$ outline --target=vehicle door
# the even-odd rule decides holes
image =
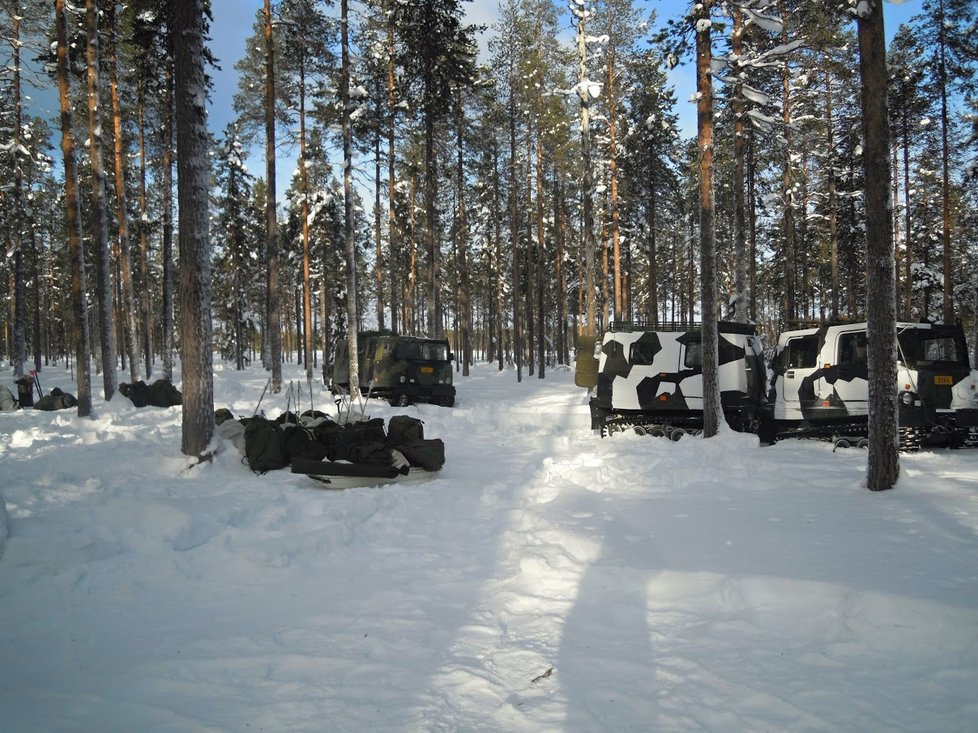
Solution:
[[[813,377],[818,367],[819,341],[817,333],[794,335],[789,336],[780,349],[775,364],[774,386],[776,391],[775,412],[775,419],[796,420],[803,419],[805,411],[816,405]]]
[[[826,379],[832,379],[831,384],[827,385],[830,390],[834,389],[835,395],[843,404],[848,415],[867,415],[868,403],[868,383],[867,338],[865,330],[842,331],[836,335],[834,347],[836,357],[832,369],[828,370]]]

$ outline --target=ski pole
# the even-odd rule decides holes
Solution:
[[[253,417],[258,414],[258,410],[267,390],[271,383],[271,378],[269,378],[266,383],[265,387],[263,389],[258,402],[255,409],[253,413]]]

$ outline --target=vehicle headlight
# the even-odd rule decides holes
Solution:
[[[400,383],[402,383],[402,384],[406,382],[406,377],[403,375],[402,374],[399,378]]]
[[[913,392],[905,391],[900,394],[900,401],[906,406],[912,406],[915,400],[915,396]]]

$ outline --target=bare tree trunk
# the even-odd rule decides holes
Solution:
[[[299,159],[302,200],[303,273],[302,306],[304,333],[305,369],[307,381],[311,383],[313,375],[313,343],[311,263],[309,221],[309,193],[308,174],[306,162],[306,136],[305,119],[306,115],[305,94],[305,57],[304,52],[300,60],[299,79],[299,92],[300,154]],[[304,39],[300,39],[300,43],[304,43]]]
[[[905,304],[904,308],[905,316],[909,321],[912,316],[912,268],[913,255],[912,246],[913,240],[911,227],[912,221],[912,212],[910,186],[910,157],[909,124],[907,112],[905,108],[901,116],[903,138],[903,160],[905,220],[904,229],[905,233],[904,286]]]
[[[532,130],[528,124],[527,137],[526,162],[526,188],[527,194],[525,224],[526,228],[525,289],[525,322],[527,337],[527,374],[532,377],[535,373],[535,334],[536,318],[534,302],[534,297],[536,278],[536,248],[534,240],[533,224],[534,220],[533,205],[533,162],[534,156],[533,149]]]
[[[391,328],[396,331],[398,327],[397,313],[400,305],[398,295],[402,280],[398,275],[398,254],[400,250],[400,235],[397,224],[395,207],[396,197],[396,167],[395,163],[396,103],[394,27],[393,22],[389,19],[387,28],[388,78],[388,119],[387,126],[388,178],[388,244],[390,264],[391,302]]]
[[[347,291],[346,295],[347,315],[347,337],[349,361],[349,393],[352,400],[360,399],[358,352],[357,286],[354,231],[353,220],[354,214],[352,176],[352,128],[350,94],[350,68],[348,30],[348,0],[341,0],[341,75],[340,98],[342,109],[344,219],[343,227],[345,248]]]
[[[266,195],[265,210],[266,220],[267,282],[267,323],[270,351],[270,364],[273,393],[280,393],[282,386],[282,346],[278,262],[278,241],[276,207],[276,175],[275,128],[274,43],[272,31],[271,6],[270,0],[264,0],[265,76],[265,131]]]
[[[896,321],[894,248],[890,204],[889,132],[886,87],[886,60],[882,0],[874,0],[857,19],[862,97],[867,250],[867,349],[869,376],[869,443],[867,485],[872,491],[893,488],[899,476],[897,417]]]
[[[782,118],[784,137],[784,156],[782,182],[782,191],[784,211],[783,219],[785,283],[785,309],[788,320],[797,318],[796,286],[797,258],[795,237],[794,202],[793,191],[794,181],[792,160],[793,138],[791,123],[791,77],[788,59],[785,57],[782,73]],[[788,24],[789,15],[784,0],[779,0],[778,4],[782,21],[781,41],[785,46],[788,42]]]
[[[713,95],[711,71],[712,59],[710,24],[698,22],[696,37],[697,61],[697,117],[698,121],[699,183],[701,286],[704,438],[716,436],[722,419],[719,387],[715,220],[713,193]],[[713,0],[704,0],[695,14],[697,21],[709,20]]]
[[[831,318],[836,321],[839,317],[838,233],[836,193],[834,165],[834,135],[833,116],[832,75],[830,71],[825,71],[826,85],[827,157],[828,222],[829,226],[832,303]]]
[[[142,285],[140,300],[140,318],[142,325],[142,345],[146,379],[150,379],[152,372],[152,349],[153,323],[151,314],[149,280],[149,238],[146,223],[149,218],[146,179],[146,163],[144,101],[140,99],[137,116],[139,161],[139,208],[140,214],[139,237],[139,264],[140,280]]]
[[[944,5],[944,0],[938,0],[939,15],[938,32],[939,62],[939,90],[941,106],[942,186],[943,300],[943,317],[945,323],[954,323],[954,312],[953,291],[954,287],[952,265],[951,221],[951,195],[949,163],[950,154],[949,135],[949,119],[947,95],[948,79],[946,57],[946,31]]]
[[[70,78],[64,0],[55,0],[55,12],[57,44],[57,59],[62,147],[64,163],[66,222],[72,266],[71,284],[74,325],[76,368],[77,410],[78,417],[89,417],[92,413],[91,378],[89,354],[90,344],[87,306],[84,247],[81,235],[81,219],[72,128],[69,83]]]
[[[468,228],[465,198],[464,143],[464,119],[461,99],[459,94],[457,117],[457,159],[458,213],[456,243],[459,285],[458,290],[459,299],[460,341],[459,355],[463,376],[468,376],[472,359],[472,348],[471,337],[473,322],[471,285],[468,268]]]
[[[734,119],[733,243],[735,264],[734,285],[734,310],[733,319],[738,322],[745,323],[749,321],[748,306],[748,291],[747,273],[748,255],[746,250],[745,191],[744,169],[746,124],[745,123],[745,104],[742,85],[738,80],[734,87],[733,103]],[[741,8],[735,5],[733,9],[732,55],[739,59],[743,52],[743,20]]]
[[[614,280],[614,303],[615,319],[620,320],[625,319],[625,307],[626,301],[621,251],[618,199],[616,120],[615,75],[615,44],[608,44],[607,68],[608,100],[609,109],[608,122],[609,145],[610,213],[610,230],[613,258]],[[609,16],[609,34],[612,30],[611,26],[615,19],[613,10]]]
[[[117,33],[115,9],[114,3],[110,3],[106,12],[109,33],[108,62],[114,136],[114,176],[118,233],[117,243],[119,252],[118,266],[121,271],[122,299],[122,309],[125,338],[124,346],[128,357],[130,381],[135,383],[139,378],[137,340],[135,319],[136,309],[132,279],[132,270],[130,260],[127,197],[125,178],[125,156],[117,74],[116,43]]]
[[[582,230],[584,245],[584,264],[585,274],[584,281],[585,297],[584,330],[585,334],[593,337],[596,333],[595,263],[595,244],[593,228],[593,174],[591,168],[590,133],[590,94],[587,82],[587,54],[584,9],[582,5],[577,21],[577,47],[579,68],[580,128],[582,155]]]
[[[24,219],[23,172],[21,148],[22,111],[20,71],[20,17],[16,9],[10,12],[11,26],[13,111],[14,113],[12,142],[12,151],[14,162],[13,209],[10,216],[11,248],[13,252],[14,290],[13,348],[11,353],[14,377],[21,377],[26,359],[26,302],[25,281],[22,252],[23,245]]]
[[[96,277],[100,349],[103,371],[103,384],[104,396],[107,401],[111,399],[116,389],[116,346],[112,291],[111,264],[107,238],[105,177],[101,128],[100,82],[98,72],[100,57],[98,46],[98,13],[95,0],[86,0],[86,47],[89,138],[89,153],[92,170],[92,210],[93,226],[92,239],[96,257]]]
[[[536,263],[535,268],[536,274],[534,290],[536,297],[537,332],[538,336],[537,344],[538,378],[545,379],[545,350],[546,346],[545,331],[546,324],[545,299],[545,265],[544,188],[542,134],[540,128],[540,116],[537,120],[537,130],[535,150],[536,172],[536,218],[537,224]]]
[[[205,105],[206,75],[204,69],[204,0],[180,0],[174,3],[173,35],[178,41],[175,45],[175,97],[177,116],[178,204],[179,217],[180,277],[179,289],[182,378],[182,452],[187,455],[200,455],[206,450],[215,430],[214,415],[211,311],[211,277],[208,198],[210,183],[210,169],[208,157],[209,138]]]
[[[517,82],[514,61],[511,57],[510,66],[509,128],[510,136],[510,240],[512,263],[512,289],[513,331],[512,339],[517,381],[522,382],[522,343],[519,289],[520,278],[518,230],[518,212],[516,190],[517,172],[516,167],[516,118],[514,86]]]
[[[173,174],[174,98],[173,60],[175,56],[175,39],[171,32],[167,37],[168,56],[164,73],[165,83],[162,139],[162,253],[163,285],[162,289],[163,311],[162,326],[163,378],[169,381],[173,381],[173,374],[175,347],[174,302],[173,227]]]

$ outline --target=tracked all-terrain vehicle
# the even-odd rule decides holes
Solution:
[[[806,435],[831,438],[838,435],[863,441],[868,431],[868,379],[866,322],[828,324],[786,331],[780,336],[772,367],[770,400],[778,436]],[[901,449],[913,450],[924,444],[959,446],[978,446],[978,372],[971,369],[968,361],[966,340],[961,325],[899,322],[897,326],[898,406]]]
[[[456,393],[453,383],[452,354],[447,340],[398,335],[390,332],[367,331],[358,333],[358,375],[361,391],[365,394],[387,400],[393,405],[406,405],[420,402],[431,403],[450,407],[454,405]],[[335,344],[333,363],[324,365],[324,382],[334,394],[348,391],[350,378],[348,341],[342,336]]]
[[[649,435],[666,435],[675,439],[686,433],[700,431],[703,425],[702,339],[700,327],[677,324],[654,325],[636,322],[614,322],[596,345],[592,359],[579,353],[575,378],[577,385],[595,390],[590,400],[591,426],[603,434],[630,428]],[[728,322],[719,322],[719,374],[722,411],[728,423],[736,430],[755,432],[767,405],[766,373],[761,342],[752,325]]]

